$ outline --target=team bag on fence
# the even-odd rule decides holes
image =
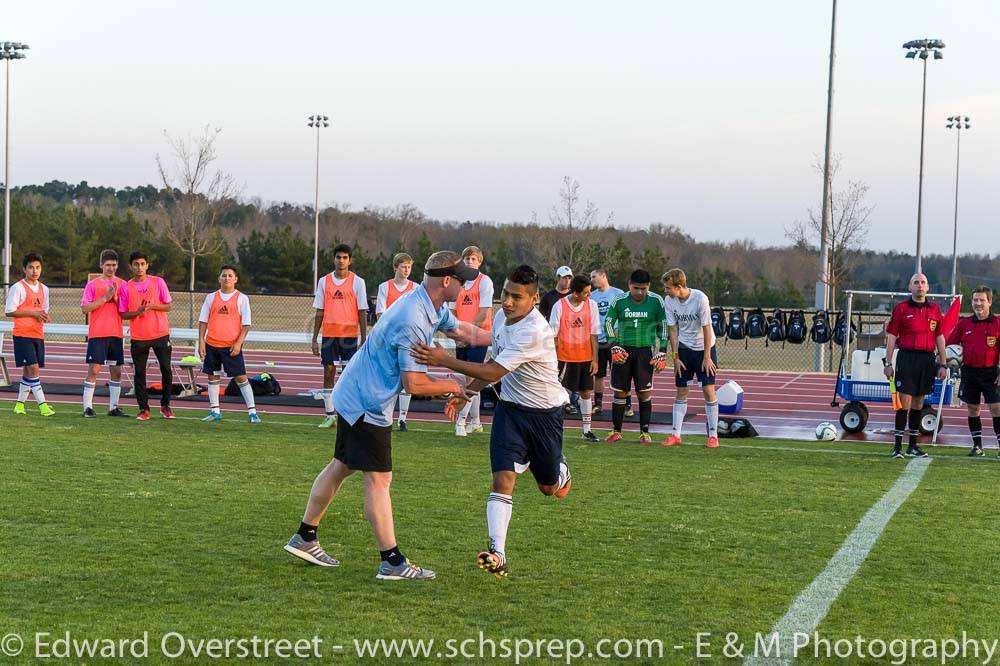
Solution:
[[[729,313],[728,325],[726,331],[728,340],[744,340],[746,333],[746,325],[744,311],[741,307],[736,307]]]
[[[754,339],[761,338],[766,336],[768,327],[767,320],[763,312],[760,308],[754,308],[747,317],[746,324],[746,334],[748,338]]]
[[[844,311],[838,314],[836,323],[833,332],[833,341],[840,346],[844,346],[847,335],[848,324]],[[856,331],[856,326],[852,322],[850,325],[850,340],[848,344],[854,339]]]
[[[786,338],[787,342],[794,344],[800,344],[804,343],[808,336],[808,330],[804,312],[801,310],[794,310],[789,313],[789,318],[787,326],[787,333]]]
[[[726,315],[725,310],[721,307],[713,307],[711,310],[711,320],[713,332],[717,338],[725,337],[726,333]]]
[[[829,316],[827,310],[819,310],[812,316],[812,327],[810,331],[810,336],[813,342],[817,344],[826,344],[830,342],[832,337],[832,333],[829,321]]]
[[[775,309],[768,322],[767,337],[767,342],[784,342],[786,338],[786,320],[785,313],[780,309]]]

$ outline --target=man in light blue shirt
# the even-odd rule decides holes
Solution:
[[[597,303],[600,317],[600,331],[598,335],[598,369],[595,378],[595,387],[593,407],[593,414],[599,414],[602,410],[603,388],[608,366],[610,362],[610,346],[607,341],[605,330],[605,320],[611,304],[614,300],[626,292],[610,285],[605,269],[598,268],[591,271],[592,290],[590,298]],[[631,405],[627,404],[627,409],[631,412]]]
[[[437,330],[452,338],[474,346],[491,344],[490,333],[465,322],[458,322],[445,305],[456,300],[464,282],[476,278],[478,270],[466,266],[456,252],[442,251],[434,254],[427,260],[422,284],[401,298],[384,314],[363,345],[348,363],[334,389],[333,399],[338,417],[334,458],[315,479],[299,530],[284,547],[287,552],[311,564],[329,567],[339,566],[339,562],[325,553],[317,538],[317,528],[331,501],[345,479],[357,470],[364,474],[365,511],[373,530],[381,559],[377,578],[385,580],[426,580],[436,577],[435,572],[414,565],[400,552],[395,538],[390,493],[392,470],[391,454],[392,412],[396,398],[402,388],[412,395],[465,394],[464,377],[442,380],[429,377],[426,368],[409,354],[417,343],[431,343]],[[445,410],[454,419],[454,408]]]

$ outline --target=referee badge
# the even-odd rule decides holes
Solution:
[[[938,325],[938,321],[936,320],[931,320],[929,321],[930,329],[933,333],[936,329]]]
[[[996,347],[997,343],[997,336],[986,336],[986,343],[987,347],[992,348]]]

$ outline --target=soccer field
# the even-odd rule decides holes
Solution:
[[[348,479],[319,530],[321,542],[343,564],[336,570],[305,566],[281,549],[297,526],[314,477],[332,454],[333,433],[315,429],[316,418],[263,415],[263,425],[250,427],[238,411],[217,425],[195,421],[203,413],[180,411],[176,421],[82,420],[75,409],[63,404],[54,418],[12,416],[10,403],[0,403],[0,456],[5,462],[0,492],[4,622],[0,634],[17,634],[24,640],[23,663],[35,662],[36,631],[76,639],[138,639],[148,632],[148,662],[166,662],[164,650],[192,662],[207,639],[318,639],[319,661],[355,662],[360,641],[382,639],[435,640],[428,657],[368,658],[369,663],[477,662],[461,652],[494,641],[499,656],[506,640],[580,641],[591,655],[630,651],[633,663],[697,661],[696,635],[706,634],[712,661],[722,661],[728,632],[752,644],[754,632],[768,632],[824,568],[865,515],[898,480],[909,462],[888,459],[886,447],[848,443],[729,440],[712,452],[696,437],[680,448],[640,447],[628,433],[624,444],[586,444],[568,429],[565,450],[575,481],[566,500],[544,497],[525,476],[516,492],[508,545],[511,577],[499,580],[475,567],[475,554],[486,545],[485,503],[489,488],[488,434],[456,439],[443,426],[411,423],[411,433],[394,433],[394,507],[400,547],[414,562],[438,571],[438,580],[417,583],[376,581],[377,553],[364,515],[359,477]],[[944,639],[966,632],[974,639],[999,639],[998,594],[997,459],[965,459],[965,449],[934,449],[925,473],[815,630],[827,638]],[[662,642],[662,659],[635,656],[652,645],[639,640]],[[545,663],[569,661],[560,653]],[[70,664],[102,660],[70,658]]]

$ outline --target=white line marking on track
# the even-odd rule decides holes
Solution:
[[[795,382],[803,376],[802,374],[798,374],[790,379],[784,384],[780,387],[779,386],[779,390],[781,389],[785,389],[790,385]]]
[[[796,657],[793,641],[797,634],[812,634],[827,614],[831,606],[859,569],[896,511],[917,487],[930,463],[929,458],[911,460],[895,483],[863,517],[822,571],[794,600],[786,613],[773,627],[770,636],[778,635],[778,647],[774,654],[765,657],[751,656],[743,663],[749,666],[769,664],[791,664]],[[764,645],[771,646],[770,641],[766,639]]]

